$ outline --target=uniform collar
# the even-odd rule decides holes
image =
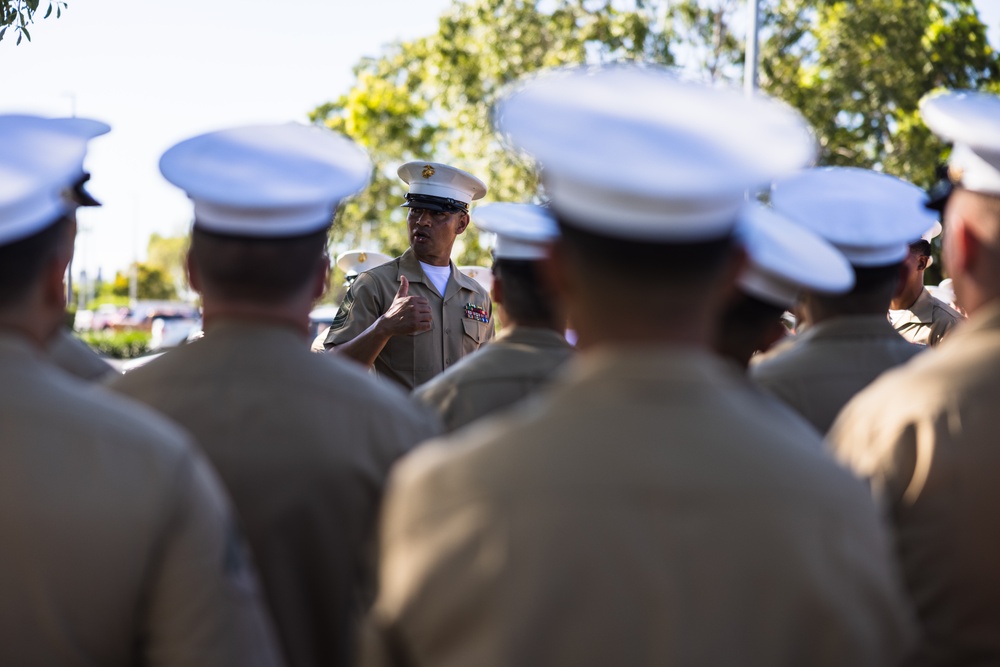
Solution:
[[[723,360],[706,349],[690,346],[659,346],[646,345],[625,347],[613,346],[593,348],[577,356],[572,375],[576,380],[585,382],[589,380],[603,382],[607,379],[621,379],[659,385],[732,384],[745,385],[745,381],[736,365]]]
[[[287,339],[301,346],[306,339],[301,332],[290,324],[232,317],[224,317],[213,320],[210,328],[204,333],[215,341],[224,337],[229,338],[282,339]]]
[[[28,337],[7,329],[0,329],[0,353],[19,356],[41,357],[42,352]]]
[[[800,342],[809,339],[837,339],[879,337],[900,337],[888,320],[884,315],[854,315],[835,317],[813,325],[800,335],[796,337]]]
[[[503,327],[494,339],[495,343],[504,342],[517,345],[529,345],[535,347],[560,347],[569,348],[570,346],[563,335],[549,328],[508,325]]]

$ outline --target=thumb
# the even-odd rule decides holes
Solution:
[[[400,285],[397,291],[396,296],[397,298],[406,297],[408,294],[408,279],[404,276],[400,276]]]

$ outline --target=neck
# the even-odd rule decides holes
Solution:
[[[672,313],[671,317],[658,317],[652,314],[644,320],[633,313],[595,312],[574,313],[571,318],[574,323],[580,349],[604,346],[681,346],[708,349],[712,330],[713,319],[707,310],[701,309],[695,310],[673,309],[662,304],[663,309]]]
[[[894,296],[890,303],[890,308],[894,310],[904,310],[912,307],[920,296],[924,288],[923,283],[916,283],[906,286],[900,293]]]
[[[419,261],[427,265],[444,267],[450,265],[450,249],[448,255],[435,255],[419,254],[414,249],[414,254]]]

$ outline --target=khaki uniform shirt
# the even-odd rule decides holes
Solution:
[[[494,341],[414,391],[414,398],[435,410],[442,418],[448,431],[452,431],[484,416],[507,407],[538,391],[549,383],[573,354],[573,349],[561,334],[551,329],[511,326],[503,329]]]
[[[892,324],[896,331],[907,340],[916,344],[936,346],[964,317],[949,305],[933,297],[927,289],[923,289],[920,295],[910,309],[899,311],[890,311]]]
[[[401,257],[359,275],[347,292],[325,342],[327,348],[351,341],[365,330],[389,308],[399,288],[399,277],[406,276],[410,284],[409,295],[427,297],[432,311],[433,325],[431,330],[409,335],[393,336],[374,362],[375,374],[392,380],[408,390],[422,384],[474,351],[493,337],[492,303],[486,291],[477,281],[464,275],[451,262],[451,274],[443,298],[425,275],[413,251],[409,248]]]
[[[190,431],[218,471],[237,508],[261,574],[265,595],[275,618],[288,661],[292,666],[351,665],[354,625],[373,595],[374,525],[389,467],[414,445],[438,432],[437,421],[394,388],[380,385],[352,361],[310,353],[308,341],[290,328],[234,320],[216,322],[201,340],[173,349],[158,359],[115,380],[113,388],[160,410]]]
[[[107,376],[117,373],[114,367],[102,358],[90,347],[67,330],[61,328],[48,347],[49,361],[76,377],[86,380],[95,381]]]
[[[819,666],[883,666],[897,664],[911,639],[911,622],[877,510],[864,485],[827,457],[815,432],[770,410],[731,365],[697,349],[647,349],[590,352],[539,400],[420,448],[398,466],[391,479],[382,532],[381,583],[364,664],[434,665],[439,667],[664,665]]]
[[[0,333],[0,665],[122,666],[271,666],[281,664],[250,561],[239,540],[225,494],[211,469],[191,447],[187,436],[148,409],[75,379],[42,359],[42,353],[20,337]]]
[[[787,403],[805,417],[821,433],[826,433],[838,413],[849,400],[884,371],[905,362],[924,349],[905,340],[894,331],[884,316],[841,317],[814,325],[801,334],[763,354],[752,358],[749,372],[752,379]]]
[[[1000,665],[1000,486],[997,479],[1000,461],[997,432],[997,408],[1000,403],[1000,302],[974,315],[934,351],[883,377],[848,404],[829,434],[836,457],[870,481],[876,496],[881,499],[894,527],[897,553],[922,625],[922,645],[915,665]]]

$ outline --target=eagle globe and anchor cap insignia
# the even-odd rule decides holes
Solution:
[[[422,170],[421,174],[423,178],[427,179],[431,177],[435,174],[435,168],[431,165],[425,165]]]

